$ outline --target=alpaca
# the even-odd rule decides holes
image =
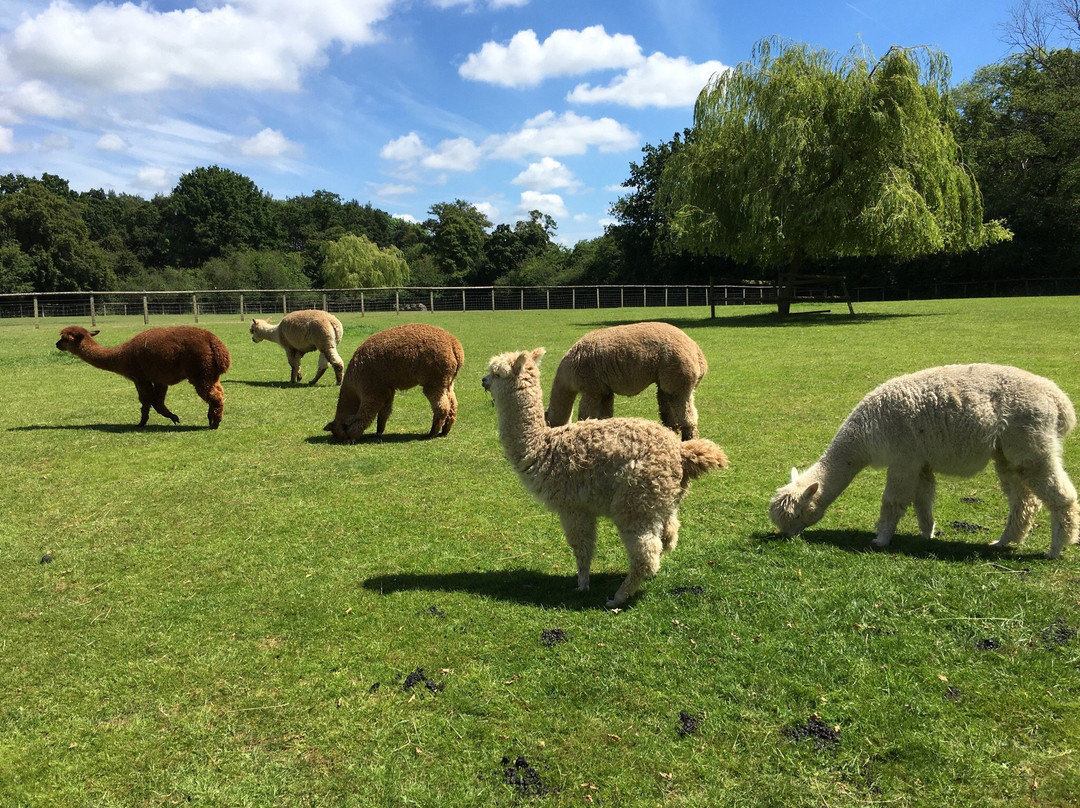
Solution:
[[[431,406],[434,418],[428,437],[447,436],[456,419],[457,409],[454,381],[464,363],[464,353],[461,344],[452,334],[438,327],[417,323],[413,323],[390,328],[372,335],[358,347],[345,371],[338,399],[335,418],[323,427],[341,441],[355,443],[377,416],[376,435],[381,436],[391,413],[395,392],[420,385]]]
[[[120,374],[135,383],[141,405],[140,427],[146,425],[151,407],[175,424],[181,420],[165,406],[167,388],[186,379],[194,386],[199,396],[209,404],[208,414],[209,428],[217,429],[223,417],[224,394],[219,377],[228,370],[231,360],[228,350],[218,337],[207,330],[191,326],[162,327],[145,330],[118,347],[102,346],[93,339],[100,331],[89,331],[79,325],[63,328],[56,344],[57,349],[71,353],[93,366]]]
[[[330,313],[312,309],[291,312],[285,315],[277,325],[272,325],[269,319],[252,319],[250,331],[254,343],[264,340],[276,342],[285,350],[291,369],[291,382],[296,383],[302,380],[301,358],[310,351],[318,351],[320,355],[317,373],[309,384],[316,385],[328,366],[334,366],[337,386],[341,384],[344,370],[344,363],[337,350],[343,335],[343,327],[339,320]]]
[[[729,465],[725,453],[712,442],[701,438],[684,441],[662,425],[640,418],[588,420],[551,428],[545,422],[538,364],[546,349],[540,348],[530,352],[512,352],[493,357],[481,384],[493,397],[503,451],[527,491],[557,515],[576,560],[578,591],[587,590],[599,516],[609,517],[618,529],[629,558],[629,574],[607,606],[615,608],[634,595],[642,581],[655,575],[662,555],[676,547],[679,524],[677,509],[692,480],[712,469]]]
[[[926,539],[934,535],[935,472],[966,477],[978,473],[992,458],[1002,489],[1010,504],[1005,530],[992,547],[1021,543],[1030,531],[1041,500],[1052,514],[1052,537],[1048,558],[1057,558],[1066,543],[1076,543],[1079,515],[1076,490],[1061,463],[1062,440],[1077,422],[1072,402],[1053,382],[1018,368],[987,364],[940,366],[892,379],[869,393],[847,418],[820,459],[801,475],[793,467],[791,483],[777,490],[769,509],[772,521],[782,533],[792,536],[821,519],[826,509],[866,466],[888,468],[874,547],[887,547],[908,505],[913,503],[920,531]]]
[[[660,417],[663,424],[681,435],[684,440],[698,437],[698,416],[694,403],[694,392],[707,370],[707,363],[700,346],[680,329],[663,322],[644,322],[599,329],[584,335],[567,352],[558,366],[554,379],[546,419],[550,427],[569,423],[575,399],[579,393],[578,420],[613,417],[615,395],[634,396],[655,382]]]

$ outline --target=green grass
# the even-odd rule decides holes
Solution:
[[[141,431],[134,385],[54,349],[61,322],[0,321],[2,511],[0,542],[0,806],[582,805],[639,806],[1073,805],[1080,788],[1080,548],[1049,562],[1046,512],[1026,545],[1003,553],[986,549],[1003,527],[1006,509],[992,473],[939,481],[936,540],[921,540],[909,513],[887,553],[867,552],[885,475],[867,470],[804,537],[778,539],[765,513],[772,491],[819,455],[848,411],[875,385],[894,375],[946,362],[991,361],[1018,365],[1050,377],[1080,402],[1076,298],[860,304],[858,316],[804,314],[779,323],[764,308],[726,309],[712,322],[704,309],[428,314],[422,319],[453,331],[465,346],[457,423],[447,439],[424,441],[431,414],[418,390],[399,395],[384,441],[337,446],[321,431],[336,407],[335,386],[289,386],[285,355],[275,344],[253,344],[238,318],[201,318],[232,350],[222,429],[206,430],[205,406],[188,384],[173,388],[167,402],[183,421],[177,428],[155,414]],[[682,327],[703,347],[711,367],[698,393],[701,431],[728,451],[733,466],[696,481],[681,510],[681,541],[657,576],[618,614],[602,608],[626,572],[626,558],[612,526],[602,525],[591,593],[573,592],[574,562],[554,516],[526,496],[501,454],[493,409],[479,382],[491,354],[546,345],[545,386],[568,345],[592,328],[640,319],[665,319]],[[346,357],[370,333],[422,315],[344,315]],[[534,768],[546,792],[523,795],[506,782],[504,760],[521,756]],[[143,328],[141,319],[106,318],[99,340],[115,345]],[[616,402],[616,413],[656,418],[652,393]],[[833,744],[793,738],[815,716],[836,734]],[[420,667],[443,690],[402,689],[406,676]],[[1080,478],[1080,439],[1066,445],[1066,466]],[[680,734],[681,712],[701,720],[696,734]],[[568,641],[548,647],[540,634],[562,628]]]

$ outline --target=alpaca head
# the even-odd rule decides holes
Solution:
[[[253,342],[257,343],[263,340],[264,336],[261,330],[269,327],[271,323],[269,318],[263,319],[252,318],[250,329]]]
[[[70,326],[62,329],[60,338],[55,345],[60,350],[77,354],[83,342],[86,338],[91,338],[100,333],[99,330],[89,331],[81,326]]]
[[[816,481],[809,484],[801,480],[797,469],[791,468],[791,482],[777,490],[770,504],[769,513],[771,520],[780,532],[790,537],[797,535],[805,528],[818,522],[824,514],[825,508],[820,496],[820,483]]]
[[[494,357],[490,360],[487,373],[482,379],[482,386],[496,399],[500,394],[520,387],[519,380],[523,380],[524,385],[539,383],[539,372],[538,363],[547,350],[541,347],[531,351],[508,352]]]

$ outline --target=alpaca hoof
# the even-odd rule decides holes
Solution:
[[[872,540],[871,544],[873,548],[880,549],[887,547],[891,541],[891,537],[885,538],[881,537],[877,537]]]
[[[1061,551],[1050,548],[1047,552],[1045,557],[1050,560],[1054,560],[1059,558]]]
[[[1010,537],[1003,536],[996,541],[990,543],[988,547],[1000,549],[1007,547],[1014,542]]]
[[[625,597],[621,598],[617,596],[606,602],[605,606],[609,609],[613,609],[619,607],[625,603],[626,599]]]

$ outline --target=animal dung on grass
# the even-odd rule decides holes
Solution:
[[[342,383],[344,364],[337,350],[343,335],[342,323],[330,313],[314,309],[289,312],[276,324],[272,324],[269,318],[263,319],[253,318],[249,329],[254,343],[266,340],[278,343],[285,351],[291,370],[290,382],[297,383],[302,380],[301,360],[304,354],[313,351],[319,351],[318,369],[310,384],[316,384],[329,366],[333,366],[338,386]]]
[[[892,379],[873,390],[851,412],[820,459],[801,474],[792,468],[790,484],[777,489],[768,510],[773,523],[783,533],[792,537],[820,520],[828,507],[866,466],[887,468],[886,482],[873,545],[880,548],[889,545],[901,517],[913,503],[921,535],[930,539],[936,530],[933,512],[937,473],[969,477],[983,469],[991,459],[1010,508],[1003,534],[990,546],[1001,547],[1022,542],[1031,530],[1040,505],[1045,504],[1052,516],[1049,558],[1057,558],[1066,544],[1076,544],[1080,517],[1076,490],[1062,464],[1062,441],[1077,423],[1072,402],[1052,381],[1015,367],[987,364],[938,366]]]
[[[492,358],[481,384],[491,393],[497,413],[499,437],[506,457],[526,490],[557,515],[576,560],[578,591],[588,590],[599,516],[609,517],[618,529],[629,558],[630,572],[607,606],[617,607],[635,593],[642,581],[657,573],[662,555],[676,546],[679,524],[677,510],[693,479],[711,470],[729,465],[725,453],[711,441],[700,439],[682,441],[676,433],[652,421],[638,418],[588,420],[551,428],[545,422],[538,362],[544,353],[543,347],[532,351],[508,352]]]
[[[339,394],[335,416],[324,428],[340,441],[355,443],[375,419],[377,437],[382,435],[391,412],[396,392],[419,386],[431,405],[433,417],[428,437],[447,436],[456,419],[457,407],[454,382],[464,362],[463,348],[457,338],[443,329],[426,324],[412,323],[390,328],[372,335],[358,347],[345,371]]]
[[[119,374],[134,382],[141,406],[140,426],[146,426],[151,408],[176,424],[180,419],[164,405],[168,387],[185,380],[191,383],[200,397],[209,404],[208,420],[210,429],[216,429],[222,421],[224,394],[219,377],[229,369],[231,361],[229,352],[220,339],[207,330],[192,326],[163,327],[147,329],[121,345],[113,347],[100,345],[93,339],[100,330],[89,331],[81,326],[69,326],[62,329],[56,348],[71,353],[94,367]]]
[[[686,439],[698,437],[698,416],[694,401],[694,392],[707,370],[706,358],[697,343],[677,327],[661,322],[643,322],[594,330],[581,337],[565,354],[555,373],[546,419],[552,427],[570,422],[575,399],[580,395],[577,420],[610,418],[614,415],[614,395],[634,396],[655,383],[660,418],[663,424]]]

